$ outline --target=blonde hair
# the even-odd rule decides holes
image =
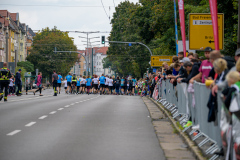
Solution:
[[[222,73],[226,68],[227,70],[227,64],[226,60],[222,59],[223,58],[219,58],[213,62],[213,65],[214,69],[215,69],[220,72]]]
[[[240,73],[237,71],[230,71],[226,76],[226,80],[229,81],[231,81],[233,84],[239,81],[240,81]]]
[[[162,64],[162,67],[165,67],[165,65],[169,65],[167,64],[169,63],[165,62]]]
[[[240,71],[240,58],[239,58],[236,64],[236,69],[239,73]]]

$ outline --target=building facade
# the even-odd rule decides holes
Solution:
[[[35,35],[29,27],[25,24],[20,22],[19,13],[11,13],[6,10],[0,10],[0,62],[14,62],[16,67],[17,63],[17,62],[24,61],[25,61],[28,54],[28,50],[31,49],[32,42]]]

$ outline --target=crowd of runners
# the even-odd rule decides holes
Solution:
[[[129,96],[139,95],[143,96],[145,95],[146,85],[145,80],[141,79],[137,80],[133,77],[129,76],[120,78],[121,77],[110,76],[102,74],[102,76],[93,75],[92,77],[88,76],[76,76],[76,74],[73,74],[69,73],[66,77],[64,81],[60,73],[58,73],[58,81],[57,90],[59,95],[61,92],[62,83],[64,85],[65,93],[66,94],[98,94],[103,95],[101,94],[108,95],[131,95]]]

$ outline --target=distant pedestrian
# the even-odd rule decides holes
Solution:
[[[15,96],[14,93],[14,75],[12,75],[10,79],[9,90],[9,96]]]
[[[23,94],[21,93],[22,87],[21,73],[21,69],[20,68],[16,74],[15,83],[16,87],[18,87],[16,94],[17,96],[21,96]]]
[[[28,93],[29,85],[30,85],[27,79],[25,84],[26,88],[26,96]]]
[[[37,78],[37,84],[36,84],[38,88],[37,90],[32,93],[35,95],[35,93],[39,91],[40,92],[39,96],[44,96],[40,93],[42,93],[42,86],[43,88],[42,83],[42,74],[43,73],[39,72]]]
[[[55,70],[53,70],[52,79],[53,86],[54,94],[53,96],[57,96],[57,85],[58,75],[57,75]]]

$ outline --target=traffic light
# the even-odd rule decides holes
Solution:
[[[102,44],[105,44],[105,36],[102,36],[102,42],[101,40]]]

